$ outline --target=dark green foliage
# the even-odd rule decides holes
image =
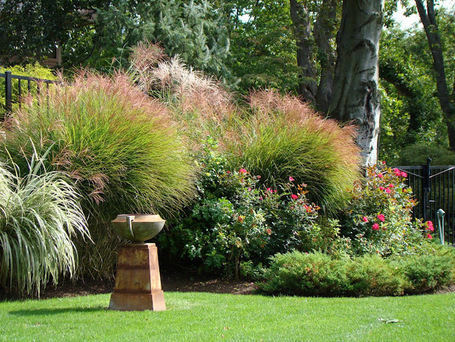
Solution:
[[[206,72],[211,75],[223,76],[228,79],[230,76],[225,64],[229,55],[229,37],[224,17],[205,0],[197,0],[188,2],[179,0],[135,1],[115,0],[110,3],[106,10],[102,10],[98,14],[96,45],[99,47],[89,60],[89,65],[99,65],[103,63],[106,68],[112,63],[112,57],[123,63],[129,54],[129,48],[142,41],[160,42],[169,56],[179,55],[184,62],[199,70]]]

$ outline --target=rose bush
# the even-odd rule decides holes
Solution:
[[[402,181],[408,175],[398,169],[392,169],[383,164],[377,167],[371,167],[366,170],[366,176],[355,184],[350,204],[343,214],[343,234],[352,239],[353,248],[356,254],[361,254],[371,253],[386,256],[397,254],[415,253],[425,244],[425,239],[431,239],[431,227],[434,231],[432,222],[428,222],[424,224],[420,221],[412,219],[412,209],[416,203],[412,196],[412,189],[406,186]]]

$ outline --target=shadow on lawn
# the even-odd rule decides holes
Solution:
[[[75,313],[79,312],[84,313],[94,312],[107,311],[109,308],[102,306],[98,306],[100,307],[88,308],[52,308],[21,310],[11,311],[8,313],[12,315],[23,316],[33,316],[37,315],[41,316],[56,315],[66,313]]]

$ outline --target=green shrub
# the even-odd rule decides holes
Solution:
[[[93,236],[107,239],[106,243],[95,242],[99,245],[111,246],[103,253],[98,249],[80,252],[90,265],[85,268],[95,270],[98,274],[112,275],[114,263],[109,263],[105,271],[98,269],[107,260],[114,260],[115,237],[110,230],[109,222],[120,213],[144,213],[157,212],[167,218],[188,201],[194,194],[194,164],[188,154],[165,109],[132,85],[127,76],[119,73],[110,78],[87,73],[76,76],[71,85],[61,84],[50,90],[49,95],[43,94],[21,111],[16,113],[7,125],[6,139],[1,142],[9,151],[22,170],[26,170],[26,164],[20,164],[23,153],[27,156],[32,154],[32,141],[39,152],[52,146],[48,168],[67,172],[83,195],[83,208],[90,218],[90,227]],[[89,248],[83,242],[80,247]]]
[[[424,233],[425,228],[432,230],[433,226],[425,225],[419,221],[412,218],[412,209],[415,204],[412,194],[412,190],[401,181],[408,175],[397,169],[392,170],[384,165],[380,167],[371,167],[367,169],[366,175],[362,180],[357,182],[352,192],[352,198],[344,213],[344,218],[342,222],[342,233],[352,239],[354,253],[360,255],[367,253],[378,254],[384,256],[400,254],[412,254],[418,252],[426,243],[426,237],[431,237],[431,232]]]
[[[383,258],[377,255],[366,255],[354,258],[343,258],[337,259],[329,255],[317,252],[307,254],[295,251],[284,254],[278,254],[273,257],[270,267],[263,272],[263,282],[259,284],[259,290],[269,294],[301,295],[306,296],[393,296],[407,294],[418,294],[437,290],[454,284],[455,266],[455,251],[443,248],[430,254],[414,255],[404,255],[399,258]]]
[[[405,275],[409,280],[410,284],[407,290],[407,293],[414,294],[433,292],[438,289],[451,285],[455,282],[455,251],[450,247],[435,246],[433,250],[428,249],[427,254],[418,255],[414,255],[404,258],[400,258],[396,260],[397,265],[402,268]]]
[[[432,165],[455,165],[455,153],[447,148],[442,146],[436,146],[425,144],[415,144],[404,147],[400,152],[399,165],[422,165],[427,163],[427,158],[432,158]]]
[[[60,172],[49,172],[44,169],[40,157],[34,155],[31,159],[28,173],[23,178],[17,175],[16,165],[13,163],[13,170],[9,170],[4,164],[0,165],[0,285],[8,291],[21,295],[39,293],[41,288],[47,285],[50,280],[57,284],[61,275],[73,276],[76,270],[77,254],[72,239],[74,235],[78,234],[85,238],[89,236],[85,218],[79,203],[79,196],[64,174]]]
[[[303,253],[296,251],[283,254],[277,254],[272,257],[271,265],[264,273],[265,282],[259,284],[259,289],[264,292],[271,294],[280,294],[306,296],[335,296],[342,295],[348,292],[349,288],[349,283],[347,263],[344,259],[333,259],[328,255],[320,252],[308,253]]]
[[[346,189],[352,188],[353,181],[359,177],[359,151],[353,139],[354,133],[353,127],[349,126],[342,128],[334,120],[324,119],[296,98],[281,96],[272,92],[259,92],[251,95],[250,100],[251,109],[245,116],[244,120],[239,120],[236,126],[226,133],[222,142],[229,159],[229,164],[232,169],[246,168],[253,174],[261,174],[263,183],[278,187],[286,183],[290,175],[295,178],[298,184],[306,184],[308,189],[310,202],[314,202],[321,207],[324,212],[332,213],[344,205],[348,199]]]
[[[295,249],[306,251],[316,250],[331,251],[338,247],[337,242],[339,226],[336,220],[326,220],[322,223],[319,222],[319,207],[308,202],[306,187],[295,183],[295,179],[288,176],[288,181],[278,190],[260,184],[261,175],[253,175],[247,170],[242,168],[237,171],[228,170],[225,158],[218,151],[213,141],[209,139],[202,154],[198,160],[201,168],[198,186],[200,193],[198,200],[193,204],[186,214],[181,216],[168,233],[160,238],[160,245],[165,247],[180,258],[188,257],[194,265],[196,261],[202,264],[202,270],[206,272],[221,272],[226,275],[239,274],[241,264],[252,270],[258,265],[267,263],[268,258],[278,252],[285,252]]]
[[[389,261],[377,255],[367,255],[355,258],[349,263],[348,271],[349,285],[349,290],[346,294],[353,296],[394,296],[404,294],[405,289],[409,287],[409,282],[402,272],[402,268],[393,267]]]

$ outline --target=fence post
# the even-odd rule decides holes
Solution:
[[[423,217],[424,221],[428,221],[429,220],[430,212],[430,200],[429,200],[431,189],[431,178],[430,180],[431,173],[430,164],[432,160],[431,158],[427,158],[427,162],[426,165],[423,165],[423,203],[423,210],[424,208]]]
[[[11,71],[5,71],[5,105],[7,113],[11,112],[12,110],[12,75]]]

